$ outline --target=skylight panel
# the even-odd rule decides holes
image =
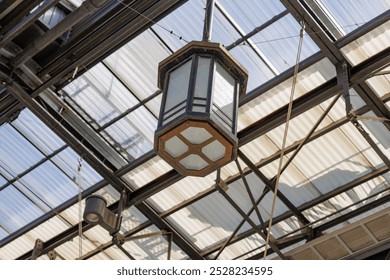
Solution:
[[[85,161],[83,161],[81,157],[70,148],[67,148],[52,159],[52,160],[67,176],[75,181],[81,181],[82,188],[85,189],[102,180],[102,177]],[[78,167],[81,162],[81,166],[80,173],[78,171]]]
[[[12,122],[12,126],[14,127],[38,148],[44,153],[48,155],[59,149],[66,144],[51,130],[28,109],[24,109],[19,115],[17,119]]]
[[[0,224],[3,229],[9,234],[19,229],[40,216],[45,213],[40,209],[30,200],[25,196],[16,188],[12,184],[6,188],[0,191]]]
[[[122,83],[122,82],[101,63],[100,63],[69,84],[63,89],[69,97],[80,106],[83,111],[84,111],[99,124],[102,125],[108,122],[117,116],[138,103],[138,101],[134,96]]]
[[[318,0],[326,6],[331,13],[337,20],[346,33],[350,32],[361,26],[387,10],[390,9],[390,2],[387,0],[345,0],[341,1],[337,0]]]
[[[105,129],[106,132],[110,134],[117,143],[130,154],[133,158],[137,158],[148,152],[153,149],[153,144],[154,132],[157,126],[157,120],[145,107],[141,106],[141,107],[131,113]]]
[[[271,19],[274,16],[284,11],[285,7],[278,1],[268,1],[268,2],[252,0],[243,0],[239,1],[225,0],[220,0],[217,2],[223,6],[223,7],[232,17],[239,25],[245,33],[248,33],[257,27]]]
[[[115,73],[118,78],[137,96],[139,100],[143,100],[158,90],[157,81],[158,63],[172,53],[161,43],[159,38],[149,30],[147,30],[115,52],[104,60],[104,64]]]
[[[286,15],[257,34],[252,37],[251,39],[253,43],[265,56],[280,73],[290,68],[295,66],[297,56],[301,26],[297,22],[291,15]],[[302,61],[320,50],[307,33],[304,34],[302,49],[300,56],[300,61]]]
[[[25,171],[29,168],[43,159],[44,155],[37,150],[33,145],[8,124],[5,124],[0,127],[0,172],[6,179],[11,179]]]
[[[27,188],[33,192],[39,197],[48,205],[52,208],[56,207],[62,203],[78,194],[78,188],[76,184],[72,179],[68,177],[51,162],[46,162],[27,174],[20,179]]]

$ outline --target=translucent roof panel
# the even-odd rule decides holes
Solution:
[[[132,186],[136,188],[140,187],[156,179],[167,172],[173,169],[172,167],[158,156],[157,156],[129,172],[122,178],[127,181]]]
[[[83,190],[89,187],[102,180],[102,177],[84,160],[76,153],[69,147],[61,152],[52,159],[53,163],[58,167],[71,179],[76,182],[80,182]],[[80,172],[78,170],[81,163]]]
[[[78,188],[76,184],[72,179],[68,177],[51,162],[46,162],[24,176],[20,180],[23,182],[24,186],[33,192],[48,205],[53,208],[59,205],[72,197],[76,196],[78,193]]]
[[[63,89],[70,98],[75,102],[93,119],[100,125],[103,125],[131,107],[138,103],[138,101],[130,91],[124,86],[122,82],[101,63],[100,63],[69,84]]]
[[[354,41],[343,47],[341,51],[345,57],[353,66],[358,64],[366,60],[372,56],[387,48],[389,44],[390,38],[390,20],[371,31],[363,35]]]
[[[121,148],[125,149],[130,156],[134,158],[137,158],[150,151],[153,147],[154,132],[157,127],[157,120],[143,105],[137,109],[105,129],[105,130],[116,142]]]
[[[389,93],[390,75],[390,67],[388,67],[378,72],[377,75],[367,80],[367,84],[375,91],[378,96],[382,97]]]
[[[158,63],[172,53],[166,48],[156,36],[149,29],[141,34],[104,60],[105,65],[114,72],[117,77],[121,79],[132,92],[141,100],[143,100],[158,90],[157,83],[157,79]]]
[[[10,125],[9,124],[5,124],[0,127],[0,172],[5,178],[10,179],[15,177],[43,159],[44,155],[38,150],[25,138]]]
[[[48,155],[59,149],[66,144],[51,130],[46,126],[29,110],[25,108],[19,115],[17,119],[12,122],[12,126],[28,139],[42,152],[47,155]]]
[[[341,1],[335,0],[320,0],[330,12],[338,22],[338,23],[343,29],[346,34],[352,31],[366,23],[390,8],[390,4],[388,0],[369,0],[371,1],[363,0],[345,0]]]
[[[20,191],[12,185],[11,185],[6,188],[0,191],[0,224],[3,230],[9,234],[19,229],[40,216],[45,213],[30,200]]]
[[[300,36],[299,36],[301,27],[294,19],[291,15],[287,15],[282,18],[252,37],[251,39],[256,46],[258,48],[277,70],[280,73],[295,65],[297,57]],[[301,61],[319,51],[319,48],[314,43],[308,34],[304,33],[302,49],[300,56]]]
[[[245,0],[240,2],[228,0],[221,0],[217,1],[221,5],[237,23],[246,34],[262,24],[266,22],[276,15],[284,11],[285,7],[278,1],[273,1],[266,4],[268,5],[263,5],[263,3],[251,0]]]
[[[282,82],[275,87],[267,91],[253,100],[239,107],[238,131],[248,126],[258,120],[275,111],[283,106],[287,105],[291,94],[292,78]],[[294,97],[295,99],[312,90],[332,78],[336,76],[335,68],[328,59],[324,59],[299,72],[297,78],[297,83],[295,88]]]
[[[133,236],[134,237],[139,237],[132,240],[124,243],[122,247],[136,259],[157,260],[168,260],[168,253],[169,243],[168,245],[169,236],[165,236],[161,235],[161,231],[155,226],[151,226]],[[185,253],[172,241],[172,247],[170,253],[170,259],[174,260],[178,260],[183,259],[187,257]],[[155,236],[145,237],[143,238],[141,237],[146,234],[156,234]]]
[[[188,1],[182,5],[177,9],[159,21],[157,25],[153,26],[152,29],[160,36],[170,49],[174,51],[184,46],[188,42],[194,40],[201,40],[202,38],[205,0],[194,0],[192,1]]]

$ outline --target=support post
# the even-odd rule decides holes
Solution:
[[[205,18],[204,22],[203,39],[201,40],[209,42],[211,40],[212,28],[213,21],[214,15],[215,4],[215,0],[207,0],[206,7]]]

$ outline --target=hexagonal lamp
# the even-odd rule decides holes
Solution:
[[[159,65],[158,85],[163,91],[158,127],[155,133],[155,149],[158,154],[181,174],[193,176],[204,176],[214,171],[236,158],[238,142],[237,135],[237,113],[239,96],[245,94],[248,75],[246,71],[229,53],[222,45],[204,41],[193,41],[164,60]]]

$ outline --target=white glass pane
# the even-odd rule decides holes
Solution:
[[[194,95],[194,103],[193,110],[196,111],[201,112],[205,112],[206,110],[207,98],[207,91],[209,83],[208,84],[209,79],[210,65],[210,58],[199,58],[198,63],[196,81]]]
[[[207,166],[208,164],[205,160],[198,155],[194,154],[192,154],[188,156],[181,160],[180,159],[180,164],[182,164],[186,169],[195,170],[201,170]]]
[[[165,142],[165,148],[166,152],[170,154],[171,156],[175,158],[183,154],[188,151],[188,146],[181,140],[176,136],[174,136]]]
[[[192,61],[190,60],[171,72],[169,76],[169,81],[165,103],[164,112],[169,114],[169,110],[183,102],[185,102],[187,98],[188,89],[189,85],[190,72],[192,63]]]
[[[216,68],[214,84],[213,101],[213,110],[216,115],[221,121],[224,125],[231,129],[234,110],[233,109],[233,104],[235,88],[235,79],[217,62]]]
[[[208,158],[214,162],[218,161],[219,160],[225,156],[226,151],[226,147],[223,145],[217,140],[215,140],[206,146],[202,148],[202,150],[203,154],[207,156]]]
[[[190,127],[181,132],[181,135],[185,137],[187,140],[193,144],[200,144],[207,140],[211,138],[212,136],[205,128],[197,127]]]

